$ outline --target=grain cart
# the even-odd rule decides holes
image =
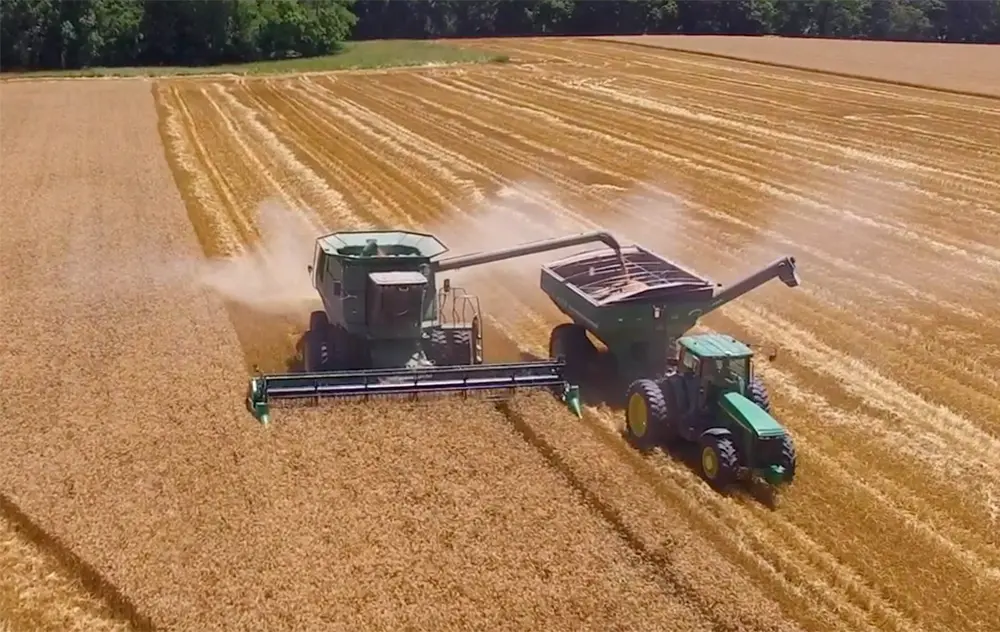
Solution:
[[[599,356],[587,333],[606,344],[615,373],[627,393],[626,432],[631,441],[642,449],[677,439],[701,444],[701,472],[710,483],[722,485],[738,478],[760,477],[772,484],[791,481],[795,468],[795,452],[791,437],[771,415],[767,391],[753,372],[752,350],[746,345],[721,334],[685,335],[703,315],[777,277],[791,288],[799,285],[794,257],[783,258],[726,287],[701,277],[644,248],[633,245],[612,253],[603,250],[586,252],[542,266],[541,288],[573,322],[559,325],[550,334],[549,357],[566,361],[565,376],[577,384]]]
[[[592,242],[603,242],[617,252],[620,244],[608,233],[596,232],[530,243],[500,250],[437,260],[448,249],[433,235],[401,231],[337,232],[318,238],[309,272],[324,308],[311,313],[309,328],[303,338],[304,373],[254,376],[251,380],[247,396],[248,409],[265,425],[269,420],[271,399],[309,399],[387,395],[415,396],[424,393],[455,394],[511,392],[523,388],[547,388],[556,392],[579,416],[579,389],[564,378],[565,362],[558,360],[484,365],[481,312],[478,299],[445,279],[439,292],[436,277],[445,272]]]

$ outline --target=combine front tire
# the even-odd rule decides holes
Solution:
[[[703,477],[715,488],[719,489],[733,482],[736,478],[739,466],[738,454],[731,438],[725,435],[704,434],[701,440],[701,468]]]
[[[450,330],[448,340],[449,358],[451,362],[457,365],[471,365],[475,364],[475,353],[473,347],[473,336],[471,330],[459,329],[461,330]]]
[[[640,379],[630,385],[627,396],[626,423],[626,431],[628,439],[640,449],[645,450],[654,446],[663,435],[665,428],[669,422],[667,405],[662,391],[655,381],[647,379]]]
[[[571,383],[578,384],[580,379],[586,374],[589,364],[596,353],[596,349],[586,334],[586,329],[582,326],[570,323],[564,323],[554,328],[550,334],[549,349],[549,358],[565,360],[566,366],[566,377]]]
[[[306,372],[318,372],[328,370],[332,360],[332,351],[330,341],[330,324],[324,311],[314,311],[310,316],[310,329],[304,334],[303,357],[303,367]]]

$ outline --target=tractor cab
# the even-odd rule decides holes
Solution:
[[[721,334],[700,334],[681,337],[678,341],[678,359],[682,374],[697,379],[700,383],[705,397],[710,401],[715,400],[711,395],[719,395],[729,392],[736,392],[742,395],[747,395],[747,389],[752,377],[752,362],[753,352],[747,345],[727,335]]]

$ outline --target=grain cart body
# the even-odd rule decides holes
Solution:
[[[794,449],[786,430],[770,415],[770,405],[763,383],[753,375],[752,350],[741,342],[719,334],[685,335],[704,315],[776,277],[791,288],[799,284],[794,257],[784,257],[725,287],[635,244],[614,252],[599,250],[579,254],[542,266],[540,287],[572,322],[555,327],[550,338],[550,358],[566,361],[566,375],[577,384],[593,365],[599,353],[587,334],[606,344],[614,374],[627,392],[626,429],[630,439],[643,449],[677,439],[699,442],[703,448],[703,474],[714,483],[755,474],[773,483],[790,480],[794,473]],[[781,449],[792,450],[790,459],[781,456]],[[681,365],[685,359],[692,367]]]
[[[445,280],[438,291],[438,276],[448,271],[596,241],[618,248],[617,242],[607,233],[590,233],[531,243],[500,250],[442,259],[447,248],[433,235],[402,231],[335,232],[318,238],[309,272],[324,308],[311,313],[309,330],[303,336],[303,373],[254,376],[246,399],[251,412],[265,424],[269,418],[269,402],[274,399],[309,399],[387,395],[468,394],[504,395],[522,388],[548,388],[555,392],[579,415],[579,389],[564,377],[565,362],[558,360],[484,365],[481,312],[478,299]]]

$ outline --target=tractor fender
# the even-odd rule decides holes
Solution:
[[[721,427],[714,427],[706,430],[701,433],[700,438],[704,439],[705,437],[712,436],[720,439],[730,437],[733,435],[729,429]]]

